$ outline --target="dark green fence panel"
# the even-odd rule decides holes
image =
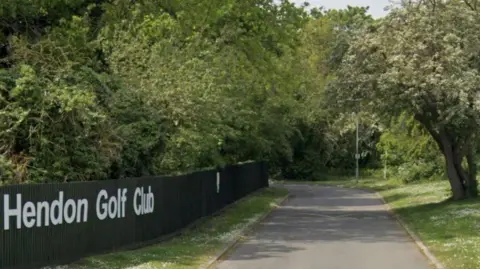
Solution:
[[[210,215],[254,191],[268,186],[268,168],[264,162],[228,166],[220,170],[203,171],[181,176],[150,177],[116,180],[50,184],[14,185],[0,188],[0,269],[21,268],[37,268],[41,266],[58,264],[76,260],[86,256],[111,251],[144,243],[172,233],[186,226],[199,218]]]

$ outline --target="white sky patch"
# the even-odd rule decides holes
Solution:
[[[322,6],[326,9],[345,9],[348,5],[353,6],[368,6],[370,15],[375,18],[379,18],[384,16],[388,13],[383,9],[390,5],[390,0],[312,0],[308,1],[302,0],[291,0],[294,4],[300,5],[305,2],[310,3],[310,7],[318,7]]]

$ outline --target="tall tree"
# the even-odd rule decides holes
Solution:
[[[402,7],[392,10],[388,16],[360,32],[352,44],[336,81],[329,90],[330,98],[345,107],[369,110],[382,115],[392,116],[405,112],[413,116],[429,133],[436,142],[444,157],[448,176],[454,199],[461,199],[477,195],[476,166],[474,159],[479,124],[480,108],[478,100],[480,89],[479,59],[480,53],[480,21],[476,12],[460,1],[413,1],[405,2]]]
[[[150,0],[128,1],[77,0],[41,2],[24,0],[18,1],[7,0],[0,3],[0,56],[6,60],[0,73],[0,177],[11,182],[46,181],[88,180],[115,177],[169,173],[254,159],[277,159],[291,154],[290,138],[295,128],[291,121],[292,115],[299,106],[294,97],[291,70],[285,69],[282,61],[298,44],[306,13],[288,1],[256,0],[241,1],[225,0],[203,1]]]

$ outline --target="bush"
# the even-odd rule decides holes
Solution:
[[[399,179],[405,184],[417,181],[426,180],[436,180],[445,176],[442,167],[434,163],[430,163],[421,161],[417,161],[415,162],[411,162],[405,163],[397,167],[394,171],[396,170],[395,176]]]

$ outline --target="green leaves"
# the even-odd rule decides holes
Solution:
[[[282,167],[310,176],[327,167],[352,165],[353,129],[339,126],[339,117],[324,96],[326,85],[337,77],[340,66],[354,54],[347,55],[352,39],[352,32],[372,22],[365,8],[353,8],[309,14],[288,1],[256,0],[241,1],[225,0],[177,1],[151,0],[79,1],[36,3],[30,1],[4,2],[1,17],[7,24],[1,26],[5,35],[1,42],[8,45],[4,69],[0,73],[0,151],[12,180],[50,181],[85,180],[170,173],[255,159],[267,159],[276,167]],[[377,137],[375,128],[365,123],[365,134],[361,139],[370,150]],[[16,24],[19,16],[26,19],[32,27],[26,30]],[[459,41],[449,36],[446,41],[453,49]],[[341,81],[352,84],[357,77],[351,76]],[[351,99],[351,93],[339,93]],[[430,83],[437,83],[433,75]]]
[[[351,96],[362,104],[363,109],[371,109],[378,113],[394,113],[406,111],[411,114],[424,115],[431,124],[447,124],[453,133],[465,127],[476,128],[477,124],[473,119],[473,114],[478,113],[472,106],[478,92],[477,87],[480,78],[477,67],[471,65],[472,59],[476,59],[480,53],[478,49],[478,32],[480,22],[477,15],[463,4],[453,1],[449,1],[433,10],[429,5],[407,5],[400,9],[393,10],[389,16],[371,27],[359,33],[352,46],[340,73],[339,78],[332,88],[332,99],[346,99]]]
[[[117,0],[112,2],[71,1],[67,3],[34,4],[23,1],[21,7],[10,1],[2,6],[10,15],[15,10],[34,25],[35,35],[29,30],[13,29],[17,15],[7,18],[8,51],[9,73],[0,79],[0,115],[3,119],[0,131],[1,153],[6,159],[1,163],[21,173],[9,173],[11,180],[53,181],[102,179],[110,176],[121,177],[168,173],[253,159],[290,157],[292,153],[289,139],[294,131],[292,114],[298,114],[298,104],[293,94],[297,83],[290,81],[297,71],[285,67],[283,57],[290,57],[299,41],[298,34],[306,18],[306,12],[285,1],[279,6],[268,0],[233,1],[229,0],[203,1],[172,1],[154,0],[132,1]],[[37,20],[43,16],[48,19],[46,25]]]
[[[420,1],[418,2],[404,2],[402,6],[391,11],[387,17],[361,30],[350,44],[350,49],[339,71],[337,80],[329,86],[328,95],[331,101],[342,100],[340,106],[347,110],[360,109],[384,116],[390,117],[403,113],[413,117],[423,126],[445,157],[448,175],[455,199],[462,199],[469,195],[476,196],[476,165],[472,160],[478,132],[480,111],[475,105],[479,95],[480,72],[476,64],[479,56],[480,16],[462,1]],[[462,166],[467,155],[468,171]],[[423,163],[417,165],[423,169]],[[407,152],[407,156],[413,153]]]

